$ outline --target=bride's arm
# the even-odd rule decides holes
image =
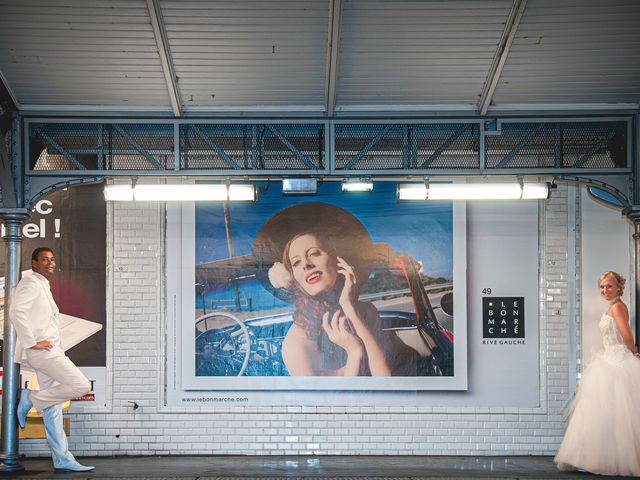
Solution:
[[[610,308],[611,315],[615,321],[623,341],[627,348],[633,353],[638,353],[638,349],[634,342],[628,321],[629,318],[627,308],[622,302],[617,302]]]

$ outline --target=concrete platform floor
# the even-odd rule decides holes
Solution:
[[[30,479],[172,479],[204,480],[209,479],[282,479],[289,480],[299,478],[326,480],[331,479],[412,479],[571,479],[580,480],[606,477],[576,472],[561,472],[557,470],[551,456],[494,456],[490,457],[454,456],[160,456],[138,457],[103,457],[78,459],[84,464],[96,466],[96,470],[90,473],[54,474],[50,458],[27,458],[22,461],[25,471],[19,474],[7,474],[0,477],[23,480]]]

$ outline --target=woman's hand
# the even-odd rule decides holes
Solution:
[[[345,277],[344,285],[339,297],[339,303],[343,310],[347,315],[351,315],[355,310],[355,306],[357,299],[357,290],[356,286],[357,280],[353,267],[346,262],[342,257],[337,257],[337,265],[338,269],[337,272]]]
[[[347,317],[338,309],[333,315],[330,322],[328,312],[323,315],[322,326],[330,341],[342,348],[347,352],[347,359],[345,365],[339,369],[340,375],[349,376],[355,376],[360,375],[361,366],[365,350],[361,340],[354,332]]]
[[[338,309],[333,315],[330,321],[329,317],[330,313],[328,312],[323,315],[322,324],[322,328],[327,334],[329,340],[344,349],[348,355],[355,354],[363,355],[364,348],[360,339],[354,332],[346,316]]]

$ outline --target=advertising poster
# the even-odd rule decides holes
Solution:
[[[31,252],[38,247],[45,246],[52,249],[56,258],[56,272],[51,281],[52,294],[60,310],[59,321],[63,347],[67,355],[83,372],[92,383],[92,392],[84,397],[74,400],[71,407],[104,406],[106,401],[105,385],[106,381],[106,208],[101,185],[87,185],[67,188],[53,192],[43,197],[35,203],[31,217],[23,227],[23,240],[21,248],[21,275],[31,275]],[[3,275],[0,279],[0,319],[4,320],[4,278],[6,255],[6,244],[0,241],[0,271]],[[23,368],[21,374],[23,386],[31,379],[31,372]],[[2,224],[2,236],[6,232]]]
[[[466,388],[466,320],[463,307],[453,301],[459,294],[464,301],[464,210],[455,212],[453,202],[399,202],[396,198],[396,182],[375,182],[373,192],[362,194],[343,194],[339,181],[322,183],[316,196],[285,196],[279,181],[262,188],[257,203],[200,203],[181,206],[179,214],[168,216],[167,285],[169,316],[175,316],[179,346],[172,353],[180,373],[181,387],[186,390],[457,390]]]

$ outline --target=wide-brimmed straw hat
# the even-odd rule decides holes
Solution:
[[[290,301],[290,293],[284,284],[274,280],[274,273],[272,266],[283,261],[283,252],[289,240],[301,234],[310,233],[316,234],[320,240],[327,243],[326,247],[335,249],[336,255],[341,257],[354,268],[357,280],[360,285],[366,281],[372,266],[372,260],[375,255],[375,249],[370,236],[363,224],[353,215],[347,211],[334,205],[318,202],[306,202],[287,207],[268,218],[256,234],[253,243],[253,255],[261,266],[258,276],[265,287],[284,300]],[[271,280],[268,278],[271,269]]]

